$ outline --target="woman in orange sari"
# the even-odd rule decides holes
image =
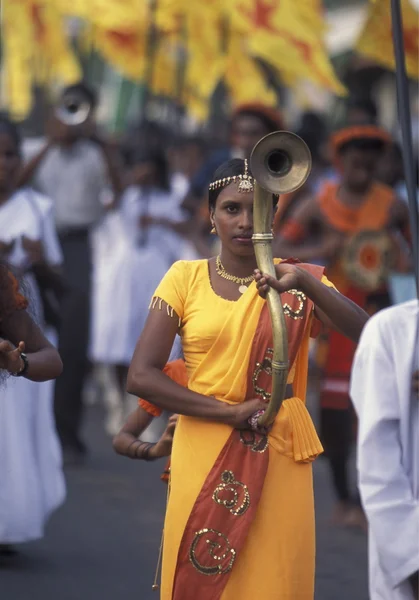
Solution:
[[[161,600],[243,600],[289,598],[313,599],[314,587],[314,513],[311,463],[322,450],[305,404],[309,338],[316,328],[316,317],[354,339],[358,338],[366,319],[365,313],[336,291],[324,276],[322,268],[276,260],[276,280],[255,272],[256,261],[252,243],[253,223],[253,181],[246,161],[233,158],[218,169],[210,186],[209,199],[211,221],[221,241],[221,253],[216,259],[175,262],[157,288],[146,324],[137,346],[128,376],[128,391],[164,409],[180,415],[174,437],[171,468],[171,490],[165,519]],[[281,292],[287,324],[290,364],[288,394],[270,432],[258,430],[255,414],[264,409],[269,398],[271,382],[272,330],[264,295],[269,284]],[[180,332],[188,377],[187,390],[163,373],[175,335]]]

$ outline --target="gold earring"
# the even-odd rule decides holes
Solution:
[[[210,232],[212,234],[216,235],[217,233],[215,226],[213,226]]]

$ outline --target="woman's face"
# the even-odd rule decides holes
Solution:
[[[4,132],[0,132],[0,193],[12,190],[15,186],[20,166],[20,156],[14,140],[10,134]]]
[[[222,190],[216,201],[215,209],[211,213],[211,222],[215,227],[224,249],[228,249],[233,254],[241,256],[249,256],[254,254],[254,250],[252,241],[253,229],[253,192],[238,192],[238,183],[233,182]]]

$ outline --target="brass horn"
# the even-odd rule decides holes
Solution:
[[[281,194],[293,192],[304,184],[310,174],[312,161],[310,152],[306,144],[299,136],[287,131],[279,131],[270,134],[261,139],[255,146],[251,155],[251,169],[253,176],[261,187],[272,193]]]
[[[258,268],[262,272],[276,277],[272,249],[273,235],[271,231],[273,216],[272,194],[282,194],[294,191],[304,184],[311,170],[311,154],[305,142],[299,137],[291,132],[279,131],[270,134],[261,139],[255,146],[250,157],[250,168],[255,181],[253,220],[253,241]],[[285,397],[288,373],[288,345],[286,325],[281,299],[278,292],[270,288],[267,295],[267,300],[271,317],[273,332],[272,387],[270,402],[265,412],[259,419],[258,425],[265,428],[273,423]]]
[[[55,111],[55,115],[58,120],[68,126],[76,126],[81,125],[86,122],[91,111],[91,104],[86,100],[85,96],[77,93],[69,93],[64,95]]]

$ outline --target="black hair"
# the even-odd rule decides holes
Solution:
[[[382,153],[387,145],[386,142],[378,138],[359,138],[350,140],[343,144],[338,148],[338,154],[341,155],[345,154],[348,150],[355,149],[353,150],[370,151],[374,151],[378,153]]]
[[[365,97],[353,97],[348,99],[346,103],[346,107],[347,111],[352,110],[360,110],[365,112],[369,116],[371,124],[375,124],[378,116],[378,112],[376,104],[371,98]]]
[[[88,103],[89,103],[93,110],[97,107],[98,101],[97,93],[92,87],[82,81],[77,83],[70,85],[64,88],[61,93],[61,96],[64,97],[68,95],[73,94],[79,95],[85,98]]]
[[[160,151],[156,149],[148,150],[142,147],[138,147],[131,152],[130,159],[130,165],[133,166],[146,163],[151,163],[156,166],[157,174],[157,178],[159,187],[169,192],[170,188],[169,167],[167,159],[163,151]]]
[[[303,139],[306,143],[314,160],[319,160],[320,158],[322,144],[326,142],[328,136],[328,132],[326,123],[322,116],[312,111],[307,111],[302,115],[299,127],[296,132],[297,135]]]
[[[17,152],[20,156],[21,150],[21,138],[19,130],[16,124],[12,122],[6,113],[0,113],[0,133],[9,135],[12,139],[16,146]]]
[[[121,151],[124,162],[128,166],[132,166],[134,158],[138,156],[139,149],[145,153],[150,152],[164,153],[167,146],[170,140],[169,131],[159,123],[148,120],[143,120],[139,123],[130,123],[121,145]]]
[[[268,133],[272,133],[282,128],[279,123],[279,122],[272,118],[267,114],[266,115],[263,111],[256,108],[252,108],[248,108],[238,109],[233,118],[233,122],[240,118],[244,116],[247,117],[247,116],[251,117],[256,118],[261,122]]]
[[[231,159],[225,162],[219,167],[218,167],[213,176],[211,182],[212,182],[229,177],[237,176],[244,173],[244,159],[234,158],[236,159]],[[208,202],[210,211],[215,209],[217,199],[219,195],[224,188],[221,187],[216,189],[212,189],[208,191]],[[273,194],[273,205],[276,206],[278,199],[277,195]],[[248,174],[252,176],[249,166],[248,170]]]

